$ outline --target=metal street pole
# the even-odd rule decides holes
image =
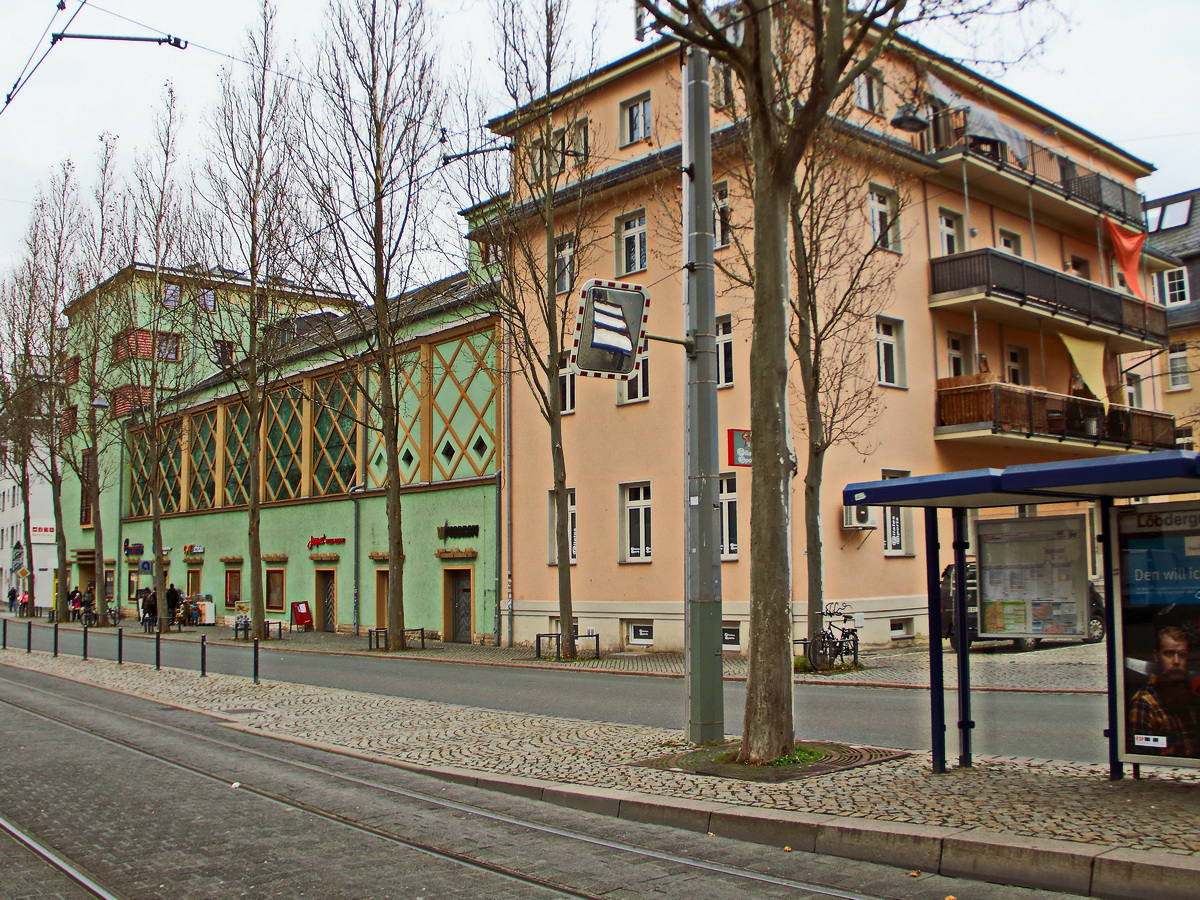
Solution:
[[[688,353],[685,425],[687,437],[686,475],[685,660],[688,695],[688,740],[696,744],[724,741],[721,582],[719,542],[718,440],[717,415],[711,132],[709,98],[709,58],[706,51],[690,46],[686,51],[683,98],[683,213],[686,327],[693,349]]]

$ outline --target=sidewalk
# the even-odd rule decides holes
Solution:
[[[256,687],[249,679],[108,663],[15,650],[12,630],[9,651],[0,654],[0,663],[47,672],[221,717],[237,727],[287,740],[360,755],[442,777],[586,810],[804,850],[899,865],[916,870],[1109,897],[1200,897],[1200,772],[1148,766],[1144,780],[1107,781],[1107,767],[1051,761],[984,757],[973,767],[933,776],[927,754],[772,785],[634,765],[684,748],[678,731],[507,713],[362,693],[267,682]],[[1063,667],[1065,681],[1079,680],[1091,648],[1066,646],[1012,657],[1014,668]],[[529,666],[530,651],[453,647],[425,650],[422,657]],[[365,638],[297,633],[270,647],[325,652],[365,651]],[[878,671],[900,673],[913,667],[880,654]],[[625,672],[638,660],[623,656],[601,662]],[[212,641],[224,637],[219,630],[205,629]],[[171,640],[197,640],[199,635],[186,633]]]

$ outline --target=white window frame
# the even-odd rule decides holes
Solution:
[[[965,248],[964,237],[964,224],[962,214],[950,209],[939,208],[937,220],[940,252],[942,256],[952,255],[964,252]]]
[[[1190,375],[1187,343],[1170,345],[1168,356],[1168,391],[1178,391],[1190,389]]]
[[[617,275],[623,276],[645,271],[648,265],[647,224],[645,209],[619,217],[617,224],[618,260]],[[633,268],[629,265],[632,260]]]
[[[732,242],[730,211],[730,199],[728,182],[719,182],[713,186],[713,221],[714,249],[722,249],[728,247]]]
[[[897,193],[891,188],[873,184],[869,186],[868,207],[873,244],[880,249],[890,252],[901,253],[901,246],[898,215],[899,201]]]
[[[624,620],[624,630],[625,644],[629,646],[648,647],[653,646],[654,642],[654,624],[653,620],[647,620],[640,619],[636,620]],[[635,628],[650,628],[650,637],[640,638],[634,638]]]
[[[876,318],[877,373],[879,385],[889,387],[906,387],[904,340],[904,325],[903,320],[880,316]]]
[[[888,506],[883,509],[883,540],[885,557],[915,557],[911,507]],[[882,470],[883,480],[907,477],[912,473],[906,470]]]
[[[557,541],[556,537],[557,519],[557,512],[554,492],[551,488],[548,492],[548,565],[557,565]],[[577,562],[577,530],[578,522],[576,500],[576,489],[572,487],[567,487],[570,552],[570,564],[574,566]]]
[[[162,305],[166,308],[172,309],[177,308],[182,304],[182,290],[180,285],[175,283],[167,282],[162,285]]]
[[[561,415],[573,415],[576,410],[576,371],[567,369],[565,362],[559,373],[559,410]]]
[[[1140,375],[1130,372],[1125,372],[1123,389],[1127,407],[1134,409],[1144,409],[1142,378]]]
[[[621,518],[620,524],[621,548],[621,563],[648,563],[652,561],[652,514],[651,483],[647,481],[623,484],[619,487]]]
[[[1190,298],[1190,287],[1187,268],[1179,267],[1161,273],[1155,280],[1157,286],[1161,283],[1160,297],[1163,306],[1172,307],[1188,303]]]
[[[964,334],[956,332],[947,332],[947,376],[952,377],[973,374],[972,365],[971,338]],[[961,371],[955,373],[956,361]]]
[[[720,557],[722,561],[734,561],[739,558],[738,509],[736,471],[719,474],[719,543]]]
[[[556,241],[555,252],[555,288],[556,294],[570,293],[574,289],[575,271],[575,262],[574,258],[575,244],[574,235],[565,235]]]
[[[717,389],[732,387],[734,383],[733,355],[734,351],[731,314],[717,317],[716,324]]]
[[[649,92],[622,102],[620,108],[622,146],[627,146],[641,141],[647,140],[652,137],[652,115],[651,96]]]
[[[1021,237],[1018,233],[1003,229],[998,230],[998,248],[1000,251],[1019,258],[1022,257],[1022,246]]]
[[[572,165],[576,168],[583,168],[589,160],[590,148],[589,118],[581,118],[576,120],[572,129]]]
[[[648,354],[643,354],[638,368],[624,381],[618,383],[618,405],[628,405],[649,401]]]
[[[1005,346],[1004,357],[1004,378],[1006,383],[1027,386],[1031,384],[1029,348],[1016,344],[1009,344]]]

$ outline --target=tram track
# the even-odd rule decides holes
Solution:
[[[123,900],[122,895],[115,893],[103,885],[90,874],[63,855],[45,844],[3,816],[0,816],[0,830],[46,866],[63,875],[90,896],[102,900]]]
[[[199,741],[222,751],[234,751],[274,765],[287,767],[381,794],[524,830],[533,833],[600,848],[654,862],[682,866],[700,873],[735,879],[749,885],[755,884],[802,891],[813,897],[827,897],[836,900],[888,900],[883,896],[840,889],[829,885],[776,876],[744,868],[655,849],[543,823],[336,770],[329,767],[260,750],[87,701],[80,698],[0,677],[0,683],[69,703],[100,714],[166,732],[193,742]],[[261,799],[359,833],[372,836],[468,869],[484,872],[565,897],[599,899],[601,895],[524,873],[506,866],[390,831],[261,787],[239,782],[238,789]],[[162,754],[6,697],[0,697],[0,704],[197,777],[230,786],[228,776]]]

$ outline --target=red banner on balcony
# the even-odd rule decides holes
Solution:
[[[1145,232],[1136,232],[1122,228],[1106,217],[1104,218],[1117,260],[1129,288],[1133,293],[1145,302],[1146,298],[1140,286],[1139,270],[1141,253],[1146,236]]]

